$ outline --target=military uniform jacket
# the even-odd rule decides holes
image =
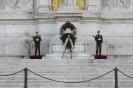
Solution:
[[[103,38],[102,35],[96,35],[95,40],[97,43],[102,43],[103,42]]]
[[[33,41],[34,41],[36,45],[40,45],[41,37],[39,34],[38,36],[34,36]]]

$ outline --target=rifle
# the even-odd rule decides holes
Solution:
[[[30,36],[33,38],[34,38],[34,36]]]
[[[97,37],[95,36],[91,35],[95,38]]]
[[[104,40],[99,40],[96,38],[97,37],[92,35],[95,39],[95,41],[102,43],[103,41]]]

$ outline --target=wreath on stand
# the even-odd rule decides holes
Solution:
[[[67,22],[61,27],[60,31],[61,37],[59,38],[63,41],[62,42],[65,46],[65,51],[66,49],[70,51],[71,54],[72,52],[72,50],[75,44],[77,38],[75,37],[76,35],[76,27],[68,21],[69,22]],[[72,35],[71,33],[64,33],[64,30],[65,32],[67,28],[70,28],[72,32],[73,31]],[[64,56],[64,53],[63,54]]]
[[[72,34],[68,33],[65,33],[61,38],[62,42],[65,46],[66,49],[70,50],[71,53],[74,46],[76,41],[76,37]]]

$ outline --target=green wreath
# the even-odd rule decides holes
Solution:
[[[68,21],[63,25],[62,26],[60,30],[61,37],[59,38],[61,39],[63,44],[65,44],[67,37],[68,39],[68,34],[70,39],[71,39],[71,43],[70,45],[69,43],[68,46],[67,44],[65,48],[70,50],[71,53],[72,51],[72,46],[71,46],[72,43],[73,47],[74,46],[77,38],[75,37],[76,35],[76,28],[73,24]],[[65,32],[67,28],[69,28],[73,31],[72,35],[71,33],[64,33],[64,30]]]

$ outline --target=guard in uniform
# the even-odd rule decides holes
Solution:
[[[99,34],[95,36],[96,46],[96,54],[97,56],[99,51],[99,56],[101,56],[101,52],[103,39],[102,35],[100,35],[100,31],[96,32]]]
[[[40,48],[41,36],[37,33],[39,32],[36,32],[36,36],[33,37],[33,41],[35,42],[35,57],[37,53],[37,49],[38,51],[39,57],[40,55]]]

